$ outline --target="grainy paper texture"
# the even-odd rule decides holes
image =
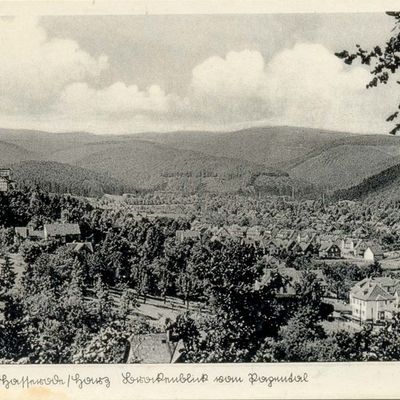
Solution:
[[[2,43],[3,48],[15,55],[16,78],[0,77],[2,109],[7,110],[0,121],[0,127],[49,131],[85,131],[103,134],[184,130],[231,131],[269,124],[300,126],[370,134],[376,132],[383,134],[388,129],[385,120],[388,109],[398,97],[396,91],[370,93],[358,92],[360,81],[364,85],[369,76],[366,70],[350,72],[337,66],[328,47],[339,37],[351,49],[358,32],[372,44],[377,24],[384,20],[384,11],[398,9],[399,1],[130,1],[94,1],[0,1],[0,16],[25,18],[27,35],[32,34],[32,42],[21,34],[21,42]],[[399,398],[398,362],[282,363],[177,364],[3,365],[0,369],[0,399],[14,400],[21,399],[178,399],[353,398]],[[326,60],[327,79],[308,75],[293,88],[285,84],[307,65],[301,63],[304,48],[310,56]],[[171,37],[162,39],[171,46],[158,55],[151,44],[145,52],[146,40],[157,41],[160,33],[169,34],[158,27],[160,16],[168,16],[171,22]],[[135,33],[126,26],[137,22],[145,33],[137,43],[138,48],[125,49],[121,36]],[[43,82],[36,84],[29,68],[18,63],[18,53],[32,51],[31,66],[39,68]],[[81,43],[46,42],[46,36],[57,31],[65,40],[75,24]],[[198,46],[195,52],[185,40],[185,18],[200,27],[192,46]],[[105,55],[101,40],[117,31],[119,23],[121,27],[114,50],[108,42],[110,54]],[[280,36],[278,45],[273,36],[267,37],[263,21],[288,34]],[[41,47],[41,42],[51,56],[44,64],[40,53],[32,53]],[[138,65],[134,65],[134,77],[130,65],[132,58],[124,53],[137,51]],[[32,25],[31,16],[44,17],[42,29]],[[216,42],[214,53],[207,54],[207,41]],[[349,31],[341,31],[334,21],[337,17]],[[90,17],[99,31],[98,39],[89,36],[95,32]],[[392,26],[383,24],[381,40]],[[64,69],[60,74],[58,63],[59,59],[70,60],[62,65]],[[357,165],[350,164],[349,174],[357,174]],[[150,173],[141,176],[142,182],[153,179]],[[236,156],[240,157],[241,147],[236,142]],[[277,149],[274,155],[277,166],[280,156]],[[158,60],[167,70],[153,64]],[[314,78],[325,83],[313,85]],[[328,106],[331,112],[324,113],[323,108]],[[356,13],[362,14],[357,25]],[[322,37],[326,47],[317,42]],[[130,15],[143,19],[129,20]],[[390,164],[388,159],[375,161]],[[354,24],[345,19],[350,15]],[[296,190],[291,186],[289,196]],[[380,14],[377,23],[374,14]],[[341,97],[347,91],[349,98]],[[382,100],[377,106],[376,97]],[[260,50],[263,42],[266,50]]]

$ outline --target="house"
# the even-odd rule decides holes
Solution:
[[[250,246],[256,248],[258,248],[260,244],[260,242],[253,240],[255,239],[245,237],[241,240],[241,244],[244,245]]]
[[[331,234],[322,234],[318,236],[317,241],[319,243],[326,242],[330,242],[334,243],[340,247],[340,240],[341,240],[339,236]]]
[[[319,258],[326,259],[337,259],[341,258],[341,251],[338,245],[330,241],[322,241],[319,248]]]
[[[14,228],[15,236],[19,238],[25,239],[29,237],[29,228],[27,227],[16,227]]]
[[[325,292],[328,290],[328,284],[324,273],[322,269],[314,269],[309,271],[315,274],[317,280],[322,288]]]
[[[262,240],[265,232],[264,228],[260,226],[254,226],[249,228],[248,227],[246,234],[246,238],[247,238],[255,243],[261,243]]]
[[[384,320],[389,315],[387,311],[391,312],[394,308],[397,309],[399,304],[400,281],[398,280],[387,277],[383,277],[381,278],[366,278],[359,282],[351,288],[350,295],[350,303],[352,311],[352,317],[362,322],[372,321],[371,322]]]
[[[288,249],[289,241],[287,240],[277,238],[270,241],[269,242],[269,249],[271,249],[271,253],[268,253],[274,255],[278,254],[284,250]]]
[[[197,240],[201,238],[201,232],[197,230],[177,230],[175,234],[175,238],[176,242],[181,243],[182,243],[186,240]]]
[[[356,243],[354,247],[354,252],[356,257],[363,257],[364,255],[365,250],[368,248],[368,244],[365,240],[361,239],[359,239]]]
[[[257,236],[255,237],[263,236],[265,229],[263,226],[257,225],[255,226],[250,227],[247,229],[246,236],[248,237]]]
[[[279,294],[288,297],[292,297],[296,295],[296,286],[301,284],[303,277],[305,272],[291,267],[282,266],[282,264],[276,268],[267,268],[264,270],[264,274],[260,281],[257,281],[255,287],[256,290],[260,288],[269,282],[275,272],[286,279],[285,285],[281,289]],[[328,287],[327,282],[322,270],[318,269],[309,270],[309,272],[315,275],[316,279],[319,283],[324,291]]]
[[[310,230],[306,230],[302,232],[299,232],[297,235],[297,242],[315,242],[316,240],[316,232]]]
[[[261,243],[261,246],[265,254],[274,255],[276,255],[280,253],[280,248],[278,244],[277,244],[275,240],[267,239],[263,239]]]
[[[36,230],[30,229],[29,232],[29,239],[32,240],[43,240],[44,238],[44,231],[42,230]]]
[[[230,235],[230,234],[225,227],[219,227],[221,228],[215,227],[214,227],[210,229],[211,237],[211,241],[218,241],[222,242],[231,236]]]
[[[294,230],[290,229],[281,229],[283,230],[279,230],[276,234],[276,237],[277,239],[286,240],[294,239],[296,234]]]
[[[11,179],[11,169],[7,168],[1,168],[0,171],[0,192],[7,192],[11,187],[13,181]]]
[[[310,242],[299,242],[301,243],[296,243],[296,244],[292,249],[293,252],[298,255],[309,255],[316,254],[317,252],[317,246],[314,245]]]
[[[64,223],[56,223],[52,224],[44,224],[43,234],[45,240],[54,239],[60,239],[63,243],[75,241],[80,241],[81,235],[80,228],[78,224]]]
[[[355,244],[355,240],[351,238],[345,238],[340,240],[340,244],[341,256],[344,258],[351,258],[355,257]]]
[[[171,339],[170,331],[163,333],[137,334],[130,337],[130,349],[127,363],[133,363],[158,364],[174,363],[179,362],[184,348],[182,340],[176,341]]]
[[[72,250],[73,252],[78,254],[78,253],[82,254],[83,253],[93,253],[94,251],[93,246],[91,242],[72,242],[74,243],[69,243],[67,244],[68,248]]]
[[[225,227],[231,238],[237,239],[241,239],[245,237],[247,228],[239,226],[240,225],[234,224],[226,227]]]
[[[15,234],[14,239],[15,242],[19,242],[21,239],[40,240],[44,239],[44,232],[41,230],[36,230],[29,226],[25,227],[15,227],[14,230]]]
[[[379,260],[383,259],[384,255],[383,249],[379,245],[375,244],[369,243],[366,249],[363,254],[363,257],[365,261],[373,262]]]

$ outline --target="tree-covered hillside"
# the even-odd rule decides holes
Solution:
[[[120,194],[131,191],[131,187],[120,182],[106,173],[97,172],[79,167],[52,161],[25,161],[16,164],[12,164],[13,178],[19,185],[34,186],[38,186],[43,189],[51,192],[62,193],[69,193],[84,196],[100,196],[106,193]]]
[[[344,190],[340,190],[335,193],[335,198],[348,199],[363,199],[367,197],[394,198],[400,198],[400,163],[364,180],[360,184]]]

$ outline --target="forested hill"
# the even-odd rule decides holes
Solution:
[[[82,132],[62,133],[0,129],[0,166],[35,160],[32,164],[23,164],[15,168],[14,177],[51,186],[83,193],[100,194],[104,191],[117,194],[121,191],[146,190],[163,190],[193,193],[200,189],[211,192],[257,192],[267,195],[295,193],[300,196],[319,195],[324,190],[330,193],[359,185],[364,180],[400,163],[400,138],[387,135],[360,135],[316,129],[293,127],[268,127],[251,128],[234,132],[190,132],[150,133],[123,135],[96,135]],[[84,182],[79,183],[77,176]],[[53,161],[57,164],[45,164]]]
[[[16,161],[33,159],[37,157],[37,154],[25,148],[15,144],[6,142],[0,140],[0,166]]]
[[[364,199],[368,197],[373,197],[377,196],[396,199],[400,199],[400,163],[387,169],[364,180],[359,184],[347,189],[336,191],[335,196],[336,198],[353,200]]]
[[[132,188],[106,173],[101,173],[76,166],[61,163],[52,161],[24,161],[22,162],[10,165],[13,171],[13,179],[20,184],[28,186],[38,186],[45,190],[52,192],[63,193],[69,193],[84,196],[100,196],[106,193],[111,193],[120,194],[132,191]]]

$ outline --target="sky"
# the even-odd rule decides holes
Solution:
[[[367,90],[366,85],[371,77],[367,68],[359,65],[347,66],[333,54],[344,49],[352,50],[357,43],[367,48],[384,43],[390,35],[394,22],[383,13],[347,14],[189,15],[96,16],[0,17],[0,127],[38,129],[57,132],[68,131],[85,131],[100,134],[121,134],[148,131],[203,130],[223,131],[263,125],[291,125],[363,133],[388,133],[391,125],[384,120],[396,107],[399,97],[396,84]]]

